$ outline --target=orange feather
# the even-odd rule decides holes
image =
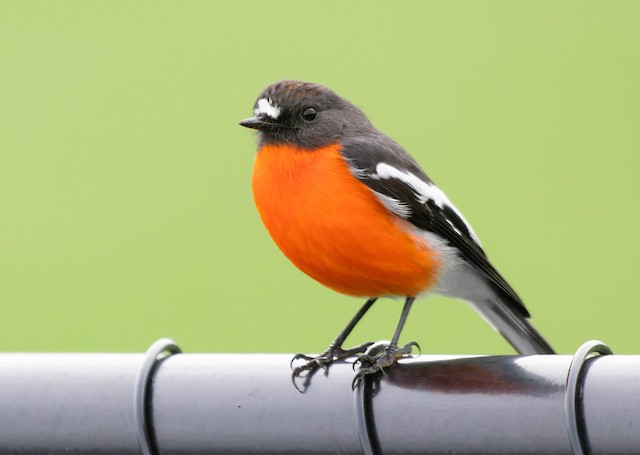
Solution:
[[[262,147],[257,153],[252,180],[254,199],[262,220],[278,247],[300,270],[324,285],[344,294],[367,297],[388,296],[414,296],[428,289],[436,281],[439,263],[437,255],[420,236],[413,233],[409,224],[388,211],[369,188],[354,178],[340,152],[340,146],[337,144],[311,151],[284,145]]]

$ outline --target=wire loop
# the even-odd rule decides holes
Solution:
[[[356,424],[360,445],[364,455],[379,455],[379,448],[371,414],[372,410],[372,395],[373,397],[372,384],[373,380],[372,375],[366,375],[356,382],[354,390],[354,400]]]
[[[576,352],[571,362],[567,375],[565,394],[565,418],[570,444],[574,455],[584,455],[589,453],[589,449],[583,411],[583,399],[584,369],[588,359],[592,357],[592,354],[608,355],[613,354],[612,350],[603,342],[595,340],[591,340],[583,344]]]
[[[136,425],[137,437],[142,455],[156,455],[159,453],[156,444],[150,417],[151,400],[150,393],[154,373],[160,361],[171,356],[182,352],[176,343],[170,339],[165,338],[158,340],[151,345],[144,355],[143,363],[136,377],[134,389],[134,417]]]

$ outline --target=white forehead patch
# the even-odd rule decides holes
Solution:
[[[258,116],[259,115],[264,115],[269,117],[273,119],[277,119],[281,113],[281,108],[274,103],[271,99],[261,98],[263,99],[258,100],[258,105],[254,110],[254,115]]]

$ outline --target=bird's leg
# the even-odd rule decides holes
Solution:
[[[302,359],[307,361],[303,364],[293,368],[292,378],[298,377],[302,372],[315,369],[319,367],[326,368],[331,363],[337,360],[343,359],[365,351],[372,343],[370,342],[348,349],[343,349],[342,345],[348,336],[357,324],[378,298],[369,298],[335,339],[323,353],[315,357],[308,356],[300,353],[294,356],[291,362]]]
[[[410,354],[414,346],[420,348],[416,342],[411,342],[399,349],[397,345],[400,335],[407,318],[412,305],[415,299],[414,297],[407,297],[397,326],[391,342],[380,352],[374,355],[365,354],[359,357],[357,362],[360,366],[352,384],[354,387],[365,375],[375,373],[393,364],[398,359]]]

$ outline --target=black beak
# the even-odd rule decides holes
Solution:
[[[274,131],[280,128],[286,127],[285,125],[278,123],[269,117],[261,116],[256,116],[249,118],[245,119],[239,122],[239,125],[249,128],[256,129],[262,131]]]

